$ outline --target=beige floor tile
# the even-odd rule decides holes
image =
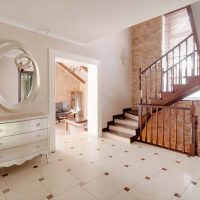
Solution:
[[[129,192],[123,191],[121,191],[121,192],[117,194],[113,197],[109,200],[139,200],[139,199]]]
[[[110,173],[113,172],[123,166],[122,164],[116,161],[115,161],[112,159],[108,157],[95,163],[95,165],[96,165],[105,171],[110,172]]]
[[[54,198],[56,200],[95,200],[97,199],[93,196],[83,188],[79,186],[76,186],[59,195]]]
[[[147,161],[145,157],[145,160],[141,160],[142,159],[144,158],[141,158],[136,164],[132,166],[132,169],[135,170],[135,169],[143,173],[145,173],[146,176],[152,177],[159,172],[162,168],[155,163],[150,161],[152,160],[151,159],[147,159]]]
[[[120,183],[125,187],[127,187],[131,188],[138,184],[139,183],[143,180],[144,180],[145,176],[145,174],[140,171],[130,168],[132,167],[125,168],[127,167],[123,167],[110,174],[111,177],[115,180]]]
[[[151,180],[145,180],[140,183],[140,184],[133,188],[130,192],[137,197],[142,200],[168,200],[172,197],[173,193],[169,190],[159,185]]]
[[[36,182],[14,190],[12,190],[5,194],[6,200],[39,200],[47,196],[49,193],[41,183],[37,182]]]
[[[51,176],[42,181],[42,183],[48,190],[49,192],[55,196],[62,193],[68,189],[78,184],[80,181],[67,172],[66,171],[61,173]]]
[[[16,189],[16,188],[25,186],[32,183],[33,182],[39,181],[38,180],[41,176],[36,170],[30,169],[31,170],[24,172],[26,173],[12,174],[13,173],[7,174],[9,175],[5,177],[5,180],[7,184],[9,189]]]
[[[190,184],[186,190],[183,194],[181,199],[184,200],[199,200],[200,198],[200,188],[194,185]]]
[[[63,158],[62,164],[63,163],[67,169],[70,169],[75,170],[81,168],[83,166],[88,164],[88,163],[84,161],[79,158],[67,155],[68,156],[64,157]]]
[[[186,179],[185,180],[183,176],[182,178],[176,177],[175,179],[174,175],[171,174],[167,171],[160,171],[159,173],[155,175],[152,179],[154,181],[165,188],[167,188],[173,192],[173,193],[177,193],[181,194],[185,191],[186,187],[190,184],[190,181]]]
[[[97,177],[104,174],[104,171],[101,169],[93,165],[89,164],[88,165],[84,165],[80,168],[79,168],[76,170],[72,170],[70,173],[74,176],[76,177],[81,181],[85,183],[90,182],[88,181],[92,180]]]
[[[91,193],[97,198],[101,200],[107,200],[119,192],[123,189],[123,186],[112,179],[108,176],[103,176],[105,175],[98,177],[92,181],[91,181],[87,184],[83,186],[85,189]]]
[[[56,160],[51,160],[50,162],[40,167],[36,168],[36,169],[42,177],[47,177],[52,176],[59,173],[67,170],[67,167],[62,163],[64,162],[60,162]]]
[[[182,164],[183,163],[176,163],[168,169],[168,172],[175,176],[176,177],[180,178],[181,180],[181,178],[185,181],[198,181],[198,180],[200,177],[200,170],[195,167],[195,168],[191,166]]]

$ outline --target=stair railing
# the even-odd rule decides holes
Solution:
[[[200,71],[199,54],[197,50],[197,47],[194,36],[195,35],[191,34],[183,40],[170,50],[154,62],[148,67],[142,71],[140,67],[139,72],[139,80],[140,100],[140,104],[151,104],[151,99],[155,99],[162,98],[162,92],[173,92],[173,86],[177,84],[186,84],[187,77],[194,76],[200,76]]]
[[[188,154],[193,156],[197,154],[198,145],[197,132],[197,127],[198,121],[195,115],[195,105],[193,104],[189,107],[162,106],[150,105],[144,104],[138,106],[139,120],[139,125],[140,135],[137,141],[150,144],[177,151]]]

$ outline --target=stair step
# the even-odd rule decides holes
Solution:
[[[124,115],[126,118],[131,119],[138,121],[138,116],[128,113],[130,112],[125,112]]]
[[[127,113],[138,116],[138,110],[130,110],[125,112],[127,112]]]
[[[135,136],[136,135],[132,135],[132,136],[128,134],[127,136],[126,134],[114,131],[110,131],[103,134],[105,135],[105,136],[111,139],[114,139],[122,142],[129,143],[130,145],[131,141],[131,138]]]
[[[132,129],[125,127],[113,124],[114,125],[109,125],[109,130],[115,131],[128,134],[131,135],[136,134],[136,128],[137,130],[136,126],[134,130],[132,127]]]
[[[138,121],[126,119],[114,119],[114,122],[117,124],[125,125],[134,127],[138,127]]]

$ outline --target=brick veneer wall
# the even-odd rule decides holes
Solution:
[[[142,70],[149,66],[152,63],[162,55],[162,16],[155,18],[144,22],[139,24],[132,27],[132,46],[133,44],[132,53],[132,71],[133,79],[132,87],[133,85],[132,99],[133,107],[139,103],[139,89],[138,91],[139,84],[138,71],[141,66]]]

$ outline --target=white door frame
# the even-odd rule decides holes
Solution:
[[[50,134],[49,132],[50,138],[50,152],[54,152],[56,150],[55,139],[55,92],[56,70],[55,59],[56,57],[63,58],[70,60],[73,60],[87,65],[88,66],[88,77],[89,79],[90,67],[92,67],[93,72],[95,68],[96,74],[96,90],[91,92],[96,94],[95,102],[94,102],[97,107],[95,111],[95,113],[93,109],[94,118],[90,120],[89,115],[88,113],[88,132],[92,135],[97,137],[101,137],[102,135],[102,123],[101,119],[102,115],[101,110],[101,97],[100,93],[101,89],[101,84],[100,73],[100,61],[85,57],[55,50],[49,49],[49,126]],[[93,125],[89,122],[93,120],[93,121],[96,125],[97,126],[91,126]],[[90,103],[91,99],[87,101]],[[90,90],[89,92],[88,90],[88,96],[89,94]],[[96,119],[95,123],[94,119]]]

